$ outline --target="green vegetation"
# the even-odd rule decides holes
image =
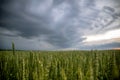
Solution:
[[[13,53],[15,56],[15,47],[14,42],[12,42],[12,47]]]
[[[0,80],[120,80],[120,52],[119,50],[115,50],[97,51],[14,51],[14,48],[13,51],[0,51]]]

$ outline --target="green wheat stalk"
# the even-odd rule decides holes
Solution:
[[[15,45],[13,41],[12,43],[12,47],[13,55],[15,55]]]

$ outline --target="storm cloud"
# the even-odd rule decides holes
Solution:
[[[106,33],[108,31],[119,29],[120,29],[120,8],[119,10],[120,5],[120,1],[118,0],[106,0],[78,0],[0,0],[0,44],[1,42],[0,48],[10,48],[12,40],[13,41],[14,41],[16,45],[17,49],[33,49],[52,50],[70,48],[85,49],[92,49],[89,44],[90,43],[84,43],[89,35],[97,35]],[[107,50],[109,48],[120,47],[120,46],[117,45],[120,44],[120,43],[116,44],[116,39],[115,41],[108,44],[109,43],[96,44],[97,43],[91,44],[93,48],[96,47],[100,49],[105,46]]]

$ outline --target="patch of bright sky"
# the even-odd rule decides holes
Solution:
[[[108,31],[102,34],[88,35],[82,37],[87,38],[82,42],[92,42],[97,41],[110,40],[116,38],[120,38],[120,29],[118,29],[114,30]]]

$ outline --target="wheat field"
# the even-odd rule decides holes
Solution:
[[[120,80],[120,51],[118,50],[104,50],[102,51],[93,50],[89,51],[0,51],[0,80]]]

